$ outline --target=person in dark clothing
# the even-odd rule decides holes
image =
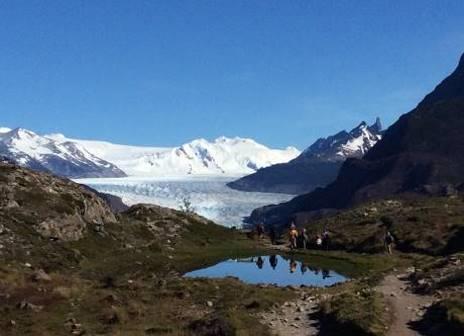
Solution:
[[[392,250],[394,242],[395,241],[393,236],[390,231],[387,230],[384,238],[384,242],[385,248],[387,253],[391,255],[393,251]]]
[[[301,231],[300,238],[301,236],[301,247],[304,249],[308,249],[309,247],[309,238],[307,232],[305,228],[304,227]]]
[[[269,259],[270,264],[273,269],[275,270],[278,261],[276,255],[271,255]]]
[[[329,250],[330,240],[330,235],[328,230],[327,227],[324,231],[322,236],[323,246],[324,249]]]

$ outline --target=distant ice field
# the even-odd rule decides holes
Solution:
[[[223,177],[195,176],[193,177],[177,177],[151,178],[141,177],[111,178],[79,179],[75,181],[89,186],[99,191],[115,195],[121,197],[126,204],[131,205],[138,203],[151,203],[175,209],[179,209],[184,198],[189,200],[197,213],[222,225],[230,227],[235,226],[239,227],[243,225],[243,218],[249,215],[253,209],[264,205],[280,203],[291,199],[294,195],[264,193],[254,193],[237,191],[229,188],[225,185],[238,177]]]

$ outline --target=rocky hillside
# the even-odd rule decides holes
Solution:
[[[360,158],[381,139],[382,127],[379,118],[371,127],[365,122],[363,122],[349,132],[344,130],[334,135],[324,138],[319,139],[296,158],[286,163],[278,164],[258,170],[257,172],[239,179],[228,184],[228,186],[234,189],[246,191],[269,192],[277,193],[302,194],[311,191],[318,187],[322,187],[330,183],[335,179],[342,164],[348,158]]]
[[[137,205],[120,214],[114,214],[104,200],[87,188],[67,180],[6,163],[0,163],[0,304],[2,311],[0,321],[1,335],[134,335],[157,334],[198,335],[199,328],[206,333],[217,327],[210,326],[210,321],[217,321],[228,328],[244,327],[256,334],[269,335],[265,326],[251,322],[244,306],[256,301],[260,310],[272,305],[269,296],[279,303],[288,295],[273,288],[259,292],[233,279],[220,282],[208,281],[193,282],[180,276],[183,272],[228,258],[231,254],[239,256],[254,250],[254,243],[241,234],[217,225],[195,214],[167,209],[152,205]],[[220,304],[221,314],[214,313]],[[231,292],[235,293],[231,299],[227,294]]]
[[[117,220],[106,202],[85,188],[68,180],[57,178],[50,175],[29,170],[12,165],[0,163],[0,210],[2,221],[12,223],[22,223],[22,225],[28,225],[43,237],[55,240],[70,241],[80,240],[88,230],[104,233],[105,223],[113,223]]]
[[[463,55],[456,70],[430,93],[415,109],[404,115],[387,130],[383,138],[361,159],[349,159],[344,163],[336,180],[325,188],[318,189],[311,193],[300,196],[284,204],[257,209],[251,215],[251,222],[265,221],[269,223],[279,223],[283,225],[298,214],[302,218],[322,209],[344,208],[368,200],[379,199],[405,193],[422,193],[435,194],[452,193],[460,189],[464,179],[464,136],[462,132],[464,125],[464,67],[464,57]]]
[[[313,220],[306,226],[309,236],[315,237],[327,228],[330,232],[331,240],[331,249],[340,249],[357,252],[380,253],[384,252],[383,239],[387,228],[395,238],[396,249],[405,252],[411,252],[432,255],[445,255],[464,250],[464,198],[455,196],[444,197],[415,196],[369,202],[333,215]]]

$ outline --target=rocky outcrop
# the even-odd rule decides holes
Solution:
[[[43,236],[52,239],[67,241],[74,241],[83,237],[89,229],[104,234],[104,223],[116,222],[115,216],[105,201],[92,192],[74,182],[44,173],[36,172],[10,164],[0,163],[0,216],[5,220],[27,224]]]

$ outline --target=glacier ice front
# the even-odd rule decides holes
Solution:
[[[76,182],[85,184],[99,191],[112,194],[121,197],[126,204],[131,205],[138,203],[151,203],[179,210],[184,199],[188,199],[197,213],[224,226],[242,226],[244,217],[249,215],[253,209],[269,204],[281,203],[290,200],[294,195],[242,192],[228,188],[226,184],[235,178],[217,177],[162,178],[140,178],[131,177],[127,178],[107,179],[81,179]]]

